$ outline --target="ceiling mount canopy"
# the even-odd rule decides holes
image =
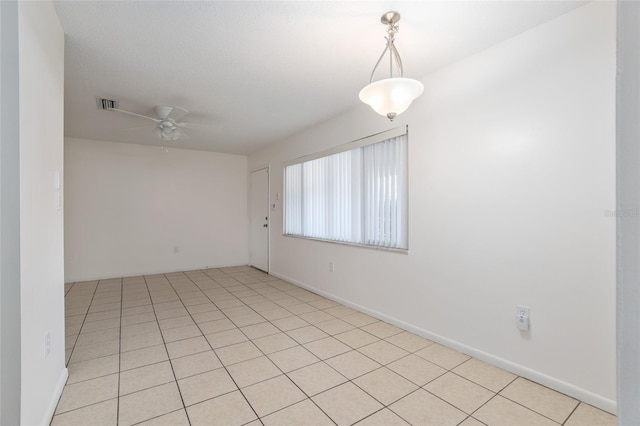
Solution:
[[[419,81],[403,77],[403,65],[398,51],[394,44],[395,36],[399,29],[400,14],[394,11],[389,11],[382,15],[380,21],[387,26],[387,44],[375,65],[371,74],[370,83],[359,92],[359,99],[370,106],[376,112],[387,117],[392,121],[398,115],[405,111],[416,98],[422,94],[424,87]],[[387,53],[389,54],[389,78],[373,81],[374,75],[378,67]],[[398,71],[399,77],[394,77],[394,64]]]

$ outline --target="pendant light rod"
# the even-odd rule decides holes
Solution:
[[[387,43],[373,69],[370,78],[370,83],[372,83],[374,78],[375,73],[386,53],[389,52],[389,66],[390,78],[393,78],[393,66],[394,58],[400,73],[400,77],[403,77],[403,65],[398,51],[394,43],[396,34],[399,30],[400,13],[393,11],[382,14],[381,23],[388,25],[386,38]]]

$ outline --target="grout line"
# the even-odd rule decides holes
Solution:
[[[118,379],[116,393],[117,391],[117,400],[116,421],[116,425],[119,425],[120,419],[120,382],[121,372],[122,336],[122,312],[124,300],[124,288],[123,284],[124,280],[122,277],[120,280],[120,314],[119,321],[120,325],[119,329],[118,348]]]
[[[165,352],[167,355],[167,360],[171,369],[173,376],[175,385],[179,393],[182,404],[182,409],[184,409],[188,421],[191,426],[191,421],[188,414],[184,400],[173,365],[170,358],[162,330],[160,328],[159,322],[155,308],[153,303],[153,299],[151,294],[151,290],[146,276],[143,275],[143,279],[145,283],[151,304],[153,314],[156,319],[156,323],[161,337]],[[166,275],[163,275],[166,281]],[[149,420],[148,418],[143,421]],[[169,414],[165,413],[161,415]]]

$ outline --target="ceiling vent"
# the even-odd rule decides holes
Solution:
[[[118,101],[107,99],[101,98],[97,98],[97,100],[98,108],[102,110],[108,110],[117,109],[118,107]]]

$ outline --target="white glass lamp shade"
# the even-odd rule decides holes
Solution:
[[[414,99],[420,96],[424,90],[424,86],[418,81],[413,79],[399,77],[401,78],[389,78],[373,82],[362,89],[359,94],[360,100],[370,106],[373,110],[379,114],[388,117],[391,121],[398,115],[408,109]]]

